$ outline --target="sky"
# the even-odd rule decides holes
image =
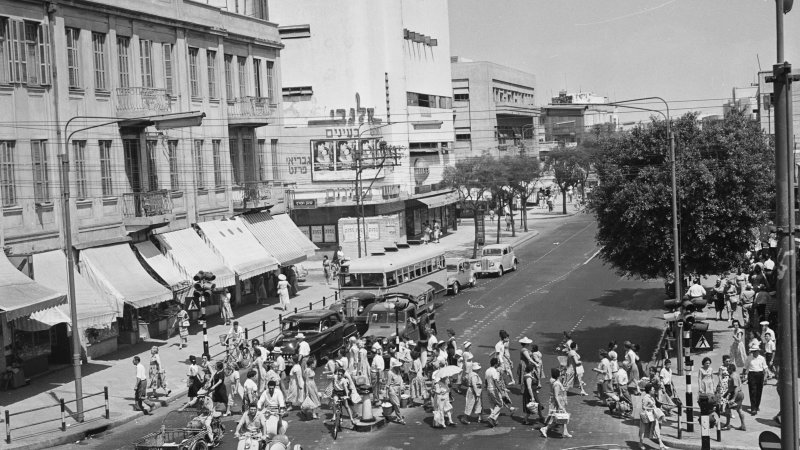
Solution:
[[[537,105],[544,105],[561,90],[590,92],[608,97],[612,101],[660,95],[667,100],[674,115],[693,110],[706,114],[718,114],[725,99],[732,97],[732,87],[746,87],[757,81],[760,60],[761,70],[770,70],[776,61],[776,9],[774,0],[449,0],[451,55],[509,66],[534,74],[537,79]],[[800,71],[800,1],[796,1],[791,12],[784,16],[785,40],[785,60],[793,64],[795,71]],[[638,113],[620,114],[621,121],[636,117]]]

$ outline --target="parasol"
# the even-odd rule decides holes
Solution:
[[[462,367],[454,366],[450,365],[439,369],[435,371],[431,376],[435,379],[440,379],[452,376],[458,374],[462,371]]]

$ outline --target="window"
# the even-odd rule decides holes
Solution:
[[[12,19],[0,18],[0,83],[14,83],[25,84],[33,86],[50,84],[50,35],[46,24]]]
[[[168,153],[170,176],[170,187],[172,191],[180,191],[178,164],[178,140],[169,140],[168,143]]]
[[[93,56],[94,61],[95,83],[95,90],[107,90],[106,73],[106,35],[102,33],[93,32],[92,35]]]
[[[32,140],[31,143],[34,192],[35,203],[50,202],[49,183],[49,177],[47,165],[47,141],[43,140]]]
[[[75,194],[76,198],[81,199],[87,198],[86,160],[85,153],[86,141],[80,140],[74,140],[72,143],[75,173],[75,184],[76,190]]]
[[[196,98],[200,97],[199,84],[199,78],[197,61],[198,57],[198,48],[189,48],[189,65],[190,87],[190,92],[192,97]]]
[[[213,165],[214,169],[214,178],[215,186],[219,187],[223,186],[223,182],[220,151],[221,151],[221,140],[213,140],[212,143]]]
[[[455,135],[455,138],[457,142],[467,142],[471,140],[471,134],[469,133],[460,133]]]
[[[99,155],[101,178],[101,182],[102,194],[105,198],[113,195],[111,168],[111,140],[99,140]]]
[[[253,143],[251,138],[242,138],[243,150],[244,158],[243,177],[245,182],[254,181],[253,176],[256,162],[253,147]]]
[[[153,88],[153,75],[152,52],[152,41],[141,39],[139,41],[139,46],[140,54],[139,52],[140,65],[142,80],[142,86],[144,87]]]
[[[130,56],[129,58],[130,48],[130,38],[126,37],[117,37],[117,44],[119,79],[119,86],[123,88],[130,87],[130,68],[129,64]]]
[[[257,141],[258,163],[258,177],[259,181],[267,181],[267,159],[265,141],[264,139],[260,139]]]
[[[229,149],[231,161],[232,171],[233,178],[234,184],[239,185],[242,181],[240,174],[240,170],[239,157],[240,150],[238,144],[238,140],[235,138],[230,138],[229,141]]]
[[[261,74],[261,60],[253,59],[254,82],[255,94],[256,97],[262,97],[262,90],[261,83],[262,85]]]
[[[272,160],[273,180],[280,180],[278,164],[278,139],[271,139],[271,147],[270,149]]]
[[[0,17],[0,84],[5,84],[11,81],[8,71],[11,71],[11,62],[8,57],[10,53],[8,49],[9,43],[9,20],[5,18]]]
[[[241,97],[246,97],[248,92],[248,88],[246,68],[246,57],[237,57],[238,69],[239,95]]]
[[[255,0],[254,5],[254,16],[259,19],[265,20],[269,20],[268,9],[268,0]]]
[[[148,191],[154,191],[159,190],[157,164],[157,156],[156,149],[158,141],[156,140],[146,140],[146,151],[148,175]]]
[[[235,97],[233,88],[232,73],[233,68],[232,55],[224,55],[224,70],[225,74],[226,96],[227,100],[231,100]]]
[[[216,66],[216,51],[207,50],[207,64],[208,82],[208,86],[209,98],[218,98],[217,89]]]
[[[131,191],[135,193],[141,192],[141,186],[140,177],[141,173],[139,157],[139,139],[123,139],[123,149],[125,161],[125,171]]]
[[[197,189],[205,189],[203,166],[202,151],[203,153],[203,140],[195,140],[194,143],[193,154],[195,166]]]
[[[438,98],[439,106],[437,106],[441,109],[452,109],[452,98],[448,97],[439,96]]]
[[[432,108],[452,109],[452,98],[440,96],[410,92],[407,92],[407,104],[410,106],[416,106]]]
[[[79,42],[80,30],[76,28],[65,28],[66,38],[67,62],[69,88],[81,88],[80,71]]]
[[[469,93],[461,93],[459,94],[454,94],[454,98],[453,96],[454,101],[464,101],[468,102],[469,100]]]
[[[171,96],[174,95],[173,80],[173,65],[172,63],[173,57],[172,53],[173,49],[173,44],[163,44],[163,61],[165,85],[165,90],[167,94]]]
[[[267,96],[270,100],[270,103],[276,103],[274,95],[274,61],[266,61],[266,68]]]
[[[17,200],[15,187],[14,159],[15,141],[0,141],[0,196],[2,196],[2,203],[3,207],[15,205]]]

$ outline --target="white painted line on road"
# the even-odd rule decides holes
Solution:
[[[598,255],[600,251],[600,249],[598,249],[595,253],[590,256],[583,264],[584,265],[588,264],[588,263]]]

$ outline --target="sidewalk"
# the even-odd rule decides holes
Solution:
[[[731,430],[722,432],[721,442],[716,442],[716,429],[712,427],[710,431],[712,449],[742,450],[759,449],[758,436],[762,431],[772,431],[780,436],[780,426],[772,419],[778,412],[780,402],[776,389],[776,380],[768,380],[764,387],[760,411],[756,417],[749,415],[749,396],[746,382],[742,386],[745,396],[743,407],[746,431],[733,430],[740,425],[738,414],[734,412],[731,419]],[[719,369],[723,355],[730,355],[730,348],[733,342],[732,329],[728,328],[728,321],[714,321],[715,314],[712,306],[706,309],[708,316],[709,331],[713,333],[713,350],[702,353],[692,353],[693,366],[692,379],[694,406],[697,407],[697,372],[703,358],[708,356],[712,361],[712,368]],[[682,419],[683,431],[681,439],[677,439],[677,419],[674,415],[666,420],[662,426],[662,437],[665,445],[671,448],[690,449],[701,449],[700,426],[698,420],[699,412],[694,413],[694,433],[686,433],[685,412]],[[686,381],[684,376],[672,376],[679,397],[685,404]],[[673,372],[677,371],[677,361],[673,356],[672,361]],[[737,377],[741,374],[742,368],[737,367]],[[735,317],[740,317],[738,310]]]
[[[89,434],[129,422],[144,414],[134,410],[133,391],[135,372],[131,359],[138,354],[144,364],[148,365],[151,346],[158,346],[161,360],[165,367],[168,385],[173,390],[169,396],[158,396],[157,406],[164,406],[177,400],[184,401],[187,390],[185,380],[189,355],[200,356],[203,352],[203,336],[200,328],[194,324],[190,331],[188,348],[178,349],[178,336],[173,336],[166,340],[150,340],[126,347],[112,354],[90,361],[82,366],[82,381],[84,395],[102,392],[104,387],[109,387],[110,419],[104,417],[104,398],[102,394],[84,400],[84,410],[95,409],[85,413],[85,421],[79,424],[71,417],[67,417],[67,431],[60,431],[60,416],[59,399],[71,400],[75,397],[73,370],[70,365],[33,380],[29,386],[0,393],[1,408],[12,413],[43,407],[43,410],[11,417],[11,426],[15,428],[21,425],[26,428],[12,431],[12,444],[3,443],[0,447],[12,449],[39,449],[76,441]],[[275,335],[278,317],[282,312],[274,299],[269,305],[245,305],[233,310],[236,318],[249,332],[249,338],[262,337],[262,324],[266,322],[267,338]],[[321,307],[321,298],[326,297],[326,306],[334,301],[334,284],[326,285],[321,274],[321,265],[313,260],[305,263],[309,271],[308,279],[301,286],[297,297],[291,300],[292,307],[307,310],[311,302],[314,309]],[[472,220],[466,219],[459,224],[458,229],[443,237],[438,245],[449,252],[472,251],[474,228]],[[505,222],[501,223],[501,242],[518,245],[537,236],[535,221],[541,218],[563,218],[572,215],[553,215],[529,211],[528,232],[518,230],[512,239],[510,231],[505,231]],[[223,324],[218,316],[209,317],[208,337],[212,359],[223,350],[218,344],[218,336],[231,328]],[[493,244],[496,239],[496,226],[486,222],[486,241]],[[75,402],[67,404],[67,413],[73,413]],[[45,421],[44,423],[28,426],[24,424]],[[0,415],[0,421],[5,430],[4,417]]]

